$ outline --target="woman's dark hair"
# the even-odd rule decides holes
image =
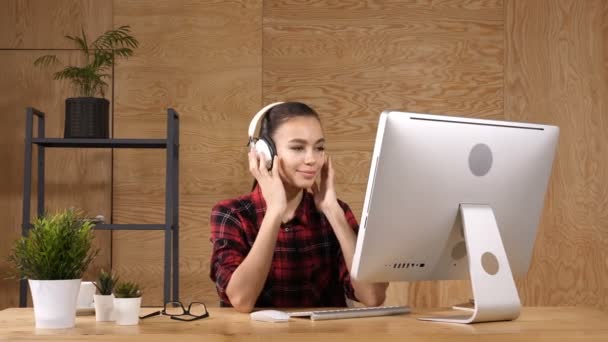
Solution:
[[[262,118],[258,137],[261,137],[273,139],[274,134],[281,125],[287,121],[295,117],[315,117],[320,123],[320,118],[316,111],[304,103],[296,102],[285,102],[275,106],[266,112]],[[252,190],[254,189],[257,184],[257,180],[254,179]]]
[[[308,105],[298,102],[286,102],[275,106],[265,113],[262,119],[259,134],[260,137],[267,137],[272,138],[277,129],[285,122],[294,117],[313,117],[320,121],[319,115],[310,107]]]

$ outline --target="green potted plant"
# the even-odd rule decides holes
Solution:
[[[67,66],[54,74],[54,79],[59,80],[68,79],[77,90],[79,97],[65,99],[65,121],[64,138],[109,138],[109,102],[105,97],[105,89],[108,85],[104,79],[109,78],[117,58],[127,58],[133,55],[133,49],[137,47],[139,43],[130,33],[130,27],[126,25],[113,30],[109,30],[90,42],[81,28],[81,36],[64,36],[74,42],[85,58],[84,66]],[[54,55],[44,55],[34,60],[34,65],[45,66],[59,64],[59,59]]]
[[[112,273],[106,272],[102,269],[99,275],[98,280],[94,283],[99,293],[94,295],[94,303],[95,307],[96,321],[113,321],[113,304],[114,298],[113,291],[118,281],[118,277]]]
[[[141,303],[142,292],[139,287],[139,285],[133,282],[119,282],[114,289],[114,312],[116,323],[119,325],[137,325],[139,321],[139,314]]]
[[[52,215],[44,215],[36,219],[28,235],[17,240],[9,258],[14,264],[20,277],[28,279],[33,301],[36,328],[69,328],[74,326],[75,322],[76,309],[81,280],[83,274],[97,254],[99,250],[92,250],[92,241],[94,237],[92,232],[93,224],[84,218],[71,208]]]

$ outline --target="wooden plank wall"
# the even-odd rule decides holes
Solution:
[[[360,216],[378,118],[382,110],[391,108],[413,111],[502,119],[503,97],[503,11],[501,1],[390,1],[379,3],[375,1],[327,1],[305,2],[285,0],[264,2],[264,101],[268,102],[284,99],[304,101],[314,106],[322,117],[329,153],[335,160],[338,195],[350,204],[356,215]],[[463,301],[470,297],[468,281],[447,282],[394,283],[389,290],[388,303],[408,303],[414,306],[444,306],[447,300]]]
[[[115,71],[115,137],[165,137],[167,107],[174,107],[181,115],[180,204],[181,226],[181,291],[183,301],[202,300],[212,305],[218,304],[215,289],[208,277],[210,249],[208,219],[211,207],[216,201],[246,192],[250,185],[244,147],[249,119],[262,104],[277,100],[297,100],[309,103],[321,113],[329,150],[336,163],[339,195],[360,215],[378,114],[387,108],[485,118],[519,120],[556,124],[562,127],[560,146],[530,273],[518,283],[524,305],[584,304],[607,308],[607,187],[606,141],[607,105],[602,97],[608,85],[608,5],[601,0],[517,0],[305,1],[215,1],[211,2],[115,0],[111,7],[113,25],[130,24],[141,45],[134,57],[118,65]],[[158,223],[164,219],[164,152],[115,150],[112,171],[112,214],[115,223]],[[125,278],[142,282],[145,292],[144,305],[159,305],[162,301],[162,236],[159,232],[113,232],[111,265]],[[387,304],[407,304],[417,307],[448,305],[469,298],[468,282],[392,283]],[[16,237],[21,195],[19,181],[22,146],[15,152],[5,147],[1,152],[18,164],[0,172],[14,179],[0,185],[8,210],[3,214]],[[26,18],[2,20],[2,47],[19,48],[12,40],[53,42],[24,33]],[[18,142],[23,130],[17,121],[3,121],[0,137]],[[14,1],[14,8],[45,6],[39,1]],[[63,0],[66,7],[98,3]],[[2,108],[21,105],[5,97]],[[14,51],[0,51],[8,56],[17,63]],[[27,69],[29,79],[39,74]],[[0,81],[4,90],[12,84]],[[20,79],[15,70],[9,78]]]
[[[116,68],[115,129],[116,137],[166,137],[166,107],[174,107],[180,115],[180,256],[181,300],[202,300],[217,305],[218,301],[213,283],[209,279],[210,242],[208,224],[211,206],[220,199],[231,197],[246,190],[250,184],[244,157],[247,128],[251,114],[261,105],[261,2],[243,1],[204,1],[200,2],[167,0],[137,1],[114,1],[114,25],[130,24],[141,43],[136,56]],[[117,151],[114,160],[114,218],[117,223],[137,222],[156,223],[164,221],[164,180],[165,152],[133,151]],[[161,232],[131,232],[114,232],[113,247],[113,267],[120,273],[142,283],[145,288],[144,305],[162,304],[163,236]]]
[[[63,137],[64,99],[74,95],[69,84],[52,80],[52,73],[56,70],[33,68],[33,60],[44,54],[55,54],[67,65],[81,62],[82,58],[63,36],[80,34],[81,26],[89,37],[97,36],[112,26],[112,4],[102,0],[23,1],[9,0],[3,2],[3,8],[0,12],[0,23],[4,26],[0,30],[0,94],[0,156],[4,163],[0,171],[0,269],[0,309],[18,305],[18,282],[7,277],[11,271],[7,259],[14,242],[21,234],[25,123],[25,107],[32,106],[46,113],[46,135],[50,137]],[[111,152],[102,150],[48,149],[46,153],[46,175],[45,179],[46,207],[50,212],[68,207],[75,206],[94,216],[100,214],[111,219]],[[89,279],[101,267],[108,269],[110,265],[111,232],[96,232],[96,244],[102,251],[84,278]],[[36,214],[36,202],[33,196],[31,216]],[[33,187],[32,196],[36,195],[36,176],[32,180]],[[112,93],[110,88],[107,96],[111,98]]]
[[[546,122],[560,126],[560,141],[543,217],[530,270],[526,278],[517,283],[525,305],[590,305],[608,310],[608,134],[608,29],[608,2],[601,0],[577,1],[573,0],[506,1],[506,14],[505,119]]]

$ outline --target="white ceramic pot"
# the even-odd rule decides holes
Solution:
[[[73,279],[69,280],[28,280],[32,296],[35,318],[35,324],[36,328],[55,329],[71,328],[75,326],[76,309],[81,280],[79,279]]]
[[[141,301],[141,297],[136,298],[114,298],[114,316],[115,320],[118,325],[137,325],[139,322],[139,317]]]
[[[100,295],[94,294],[94,305],[95,309],[96,321],[102,322],[105,321],[114,321],[113,306],[114,308],[114,294],[108,295]]]

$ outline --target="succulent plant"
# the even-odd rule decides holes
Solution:
[[[114,290],[114,294],[116,298],[137,298],[142,296],[142,292],[139,287],[139,285],[133,282],[120,282],[115,286]]]
[[[93,282],[101,295],[111,295],[118,281],[119,277],[111,273],[107,272],[102,269],[100,272],[97,282]]]

